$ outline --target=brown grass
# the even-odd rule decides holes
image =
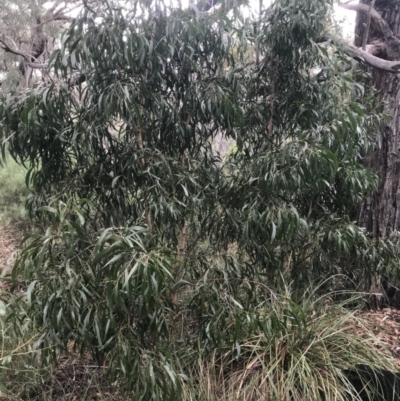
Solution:
[[[357,316],[362,318],[368,326],[368,328],[377,338],[377,348],[387,354],[391,354],[395,359],[396,363],[400,370],[400,310],[389,308],[383,308],[385,309],[358,312]],[[354,327],[355,334],[363,338],[366,334],[362,327]]]
[[[17,250],[24,235],[24,230],[17,225],[10,224],[4,227],[0,227],[0,271],[2,272],[12,264],[13,259],[13,255]]]

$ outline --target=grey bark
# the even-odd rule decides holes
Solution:
[[[379,177],[378,189],[365,200],[361,208],[359,219],[375,236],[384,237],[395,231],[400,231],[400,76],[371,67],[372,81],[378,91],[378,95],[384,103],[384,111],[390,118],[382,129],[381,136],[381,146],[376,148],[372,154],[364,161]],[[400,60],[400,2],[396,0],[376,0],[374,8],[386,23],[390,31],[386,30],[373,18],[370,26],[367,43],[372,45],[375,43],[386,42],[387,52],[379,56],[390,61]],[[367,12],[357,12],[355,46],[360,48],[365,33],[367,22]],[[372,0],[360,0],[360,3],[369,6]]]

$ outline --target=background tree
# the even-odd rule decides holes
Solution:
[[[82,1],[62,1],[58,0],[51,2],[39,0],[21,0],[15,1],[1,0],[0,5],[0,73],[3,93],[14,92],[17,88],[21,90],[29,87],[34,82],[46,79],[44,72],[50,55],[59,45],[60,35],[66,24],[72,20],[71,12],[82,7]]]
[[[32,0],[16,1],[5,1],[0,1],[0,91],[4,96],[16,94],[39,82],[50,81],[56,78],[46,69],[48,58],[53,51],[60,46],[61,32],[71,20],[70,14],[73,10],[82,6],[82,2],[78,1],[63,2],[59,1],[49,2]],[[15,253],[17,245],[26,231],[32,229],[32,224],[26,224],[25,200],[29,191],[26,187],[22,178],[26,173],[26,168],[16,165],[12,158],[8,157],[6,163],[2,163],[0,175],[0,228],[2,240],[0,246],[2,250],[0,257],[0,267],[7,269]]]
[[[379,180],[378,188],[365,201],[361,209],[360,220],[375,236],[386,236],[399,229],[400,224],[399,197],[400,193],[399,180],[400,169],[399,152],[399,142],[400,128],[398,95],[400,89],[399,85],[400,53],[400,20],[398,2],[394,0],[361,0],[359,4],[350,4],[342,5],[344,8],[357,11],[356,32],[354,54],[364,60],[370,67],[371,79],[370,83],[376,88],[378,97],[383,103],[383,109],[389,120],[381,129],[381,145],[377,146],[373,154],[365,160],[366,165],[378,174]],[[362,50],[363,41],[366,41],[366,49]],[[367,24],[370,15],[371,24]]]

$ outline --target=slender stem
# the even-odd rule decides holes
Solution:
[[[178,261],[175,267],[174,276],[174,280],[176,284],[181,278],[181,268],[186,256],[186,223],[184,215],[179,225],[178,251],[177,256]],[[173,304],[176,304],[178,300],[178,294],[176,290],[172,295],[172,300]],[[184,153],[181,158],[181,166],[184,167],[185,165],[185,158]]]
[[[270,117],[268,127],[268,137],[271,138],[272,138],[273,130],[273,122],[274,112],[275,94],[275,84],[273,80],[271,87],[272,85],[272,89],[270,97]]]
[[[174,275],[174,279],[175,283],[179,281],[180,280],[181,272],[181,266],[185,259],[186,241],[186,223],[184,219],[183,219],[180,225],[179,230],[178,248],[178,252],[177,256],[178,262],[176,265]],[[172,300],[174,304],[176,304],[178,296],[176,290],[172,296]]]
[[[147,194],[147,186],[145,183],[143,187],[144,191],[144,199],[145,217],[146,221],[149,231],[153,231],[153,226],[150,211],[148,199]],[[143,143],[142,131],[140,127],[138,127],[136,131],[136,139],[138,147],[141,151],[143,151],[144,148]],[[141,164],[144,168],[145,162],[145,160],[143,152],[142,153],[142,154],[139,160]],[[142,116],[143,107],[142,105],[140,108],[140,113]],[[147,79],[147,71],[144,77],[145,82]]]
[[[256,43],[256,50],[255,48],[256,54],[256,65],[258,65],[260,60],[260,59],[259,40],[257,36]],[[259,0],[259,25],[261,25],[261,19],[263,4],[263,0]]]
[[[153,227],[151,217],[148,200],[146,192],[147,188],[146,184],[144,184],[144,201],[145,215],[146,221],[149,231],[152,231]],[[140,129],[138,129],[136,133],[136,138],[139,150],[143,150],[143,142],[142,133]],[[141,165],[144,166],[145,164],[145,159],[143,153],[142,154],[139,160],[140,160]]]

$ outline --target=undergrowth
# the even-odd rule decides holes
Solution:
[[[25,207],[26,198],[29,192],[25,183],[25,178],[27,171],[24,167],[16,163],[11,157],[7,157],[6,162],[3,166],[0,166],[0,226],[3,227],[13,223],[20,222],[26,220],[28,216]]]
[[[190,366],[192,379],[197,384],[198,400],[221,401],[237,400],[250,401],[263,400],[276,401],[307,400],[312,401],[321,400],[359,400],[358,396],[344,373],[345,369],[357,369],[361,365],[372,365],[376,369],[395,369],[390,353],[382,353],[383,344],[373,335],[368,323],[361,318],[355,316],[354,311],[348,308],[348,304],[354,302],[356,298],[351,296],[347,301],[334,305],[330,301],[330,295],[315,298],[316,293],[311,293],[300,303],[293,302],[291,294],[279,295],[258,315],[258,329],[250,336],[240,339],[232,347],[222,347],[211,352],[198,351],[194,354],[199,358]],[[368,388],[369,396],[374,400],[376,389]],[[189,388],[186,399],[190,399],[193,388]],[[354,332],[359,329],[364,333],[362,337]]]
[[[249,325],[235,335],[235,341],[231,342],[232,326],[228,325],[221,335],[222,342],[215,343],[212,337],[196,341],[191,337],[189,321],[184,322],[184,333],[175,333],[169,344],[171,358],[180,374],[171,378],[179,389],[176,400],[200,401],[290,401],[294,400],[315,401],[336,401],[359,400],[358,396],[343,372],[347,369],[357,370],[360,365],[372,366],[376,369],[396,370],[392,356],[386,351],[383,343],[373,334],[371,324],[357,315],[355,305],[362,305],[362,294],[348,292],[318,295],[318,288],[306,290],[300,299],[298,293],[287,288],[279,293],[271,292],[268,300],[251,313],[244,311]],[[42,352],[37,346],[40,334],[31,330],[34,325],[24,325],[25,332],[17,336],[12,326],[7,322],[5,306],[2,302],[0,377],[1,400],[60,401],[94,400],[136,400],[135,391],[123,393],[124,381],[108,375],[107,362],[101,366],[87,353],[79,354],[71,341],[66,353],[56,353],[44,369],[39,362]],[[373,401],[376,391],[365,384]],[[143,375],[149,373],[143,360]],[[343,298],[342,302],[332,303],[333,298]],[[155,396],[143,400],[162,399]],[[149,374],[149,381],[157,379]]]
[[[10,157],[6,157],[5,162],[0,167],[0,271],[4,273],[10,269],[16,257],[16,252],[23,237],[33,224],[28,221],[28,214],[25,207],[26,198],[29,192],[25,183],[25,177],[27,170],[22,166],[18,164]]]

